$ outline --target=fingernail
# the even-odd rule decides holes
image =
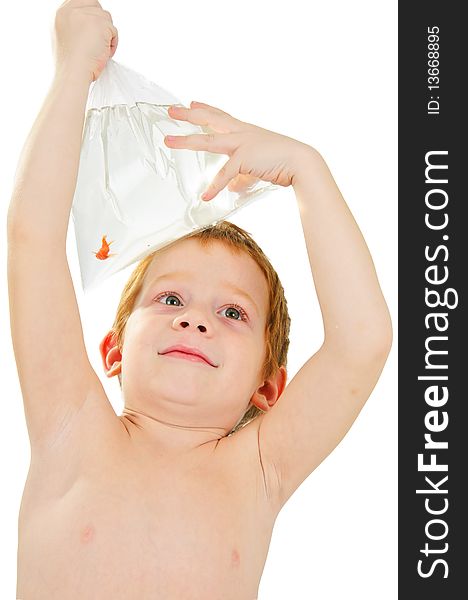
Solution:
[[[172,136],[168,135],[164,138],[169,141],[173,141],[177,139],[175,138],[178,136]]]

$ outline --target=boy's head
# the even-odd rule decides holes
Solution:
[[[99,345],[108,377],[118,375],[126,403],[150,413],[152,408],[161,418],[199,426],[220,427],[232,433],[272,406],[281,394],[285,385],[290,322],[283,288],[275,271],[266,256],[246,231],[231,223],[224,221],[184,237],[144,258],[132,273],[123,291],[112,328]],[[214,365],[186,360],[173,353],[163,354],[170,346],[181,345],[199,349]]]

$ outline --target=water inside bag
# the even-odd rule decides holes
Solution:
[[[168,148],[164,143],[165,135],[186,135],[212,132],[207,128],[171,118],[167,109],[173,104],[182,105],[177,98],[136,73],[111,60],[95,84],[99,86],[89,98],[83,133],[79,167],[72,211],[83,290],[91,289],[110,276],[151,253],[194,231],[202,229],[226,218],[265,192],[280,187],[257,179],[249,187],[235,191],[223,188],[212,201],[204,202],[200,197],[224,163],[228,160],[228,156],[200,151]],[[165,103],[150,102],[154,98]]]

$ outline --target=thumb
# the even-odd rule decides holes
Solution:
[[[111,50],[110,55],[111,59],[114,55],[116,51],[118,44],[118,32],[117,28],[113,27],[113,35],[111,40],[110,49]]]
[[[239,192],[244,191],[250,186],[254,184],[259,178],[246,174],[239,174],[231,180],[228,186],[228,190],[234,192]]]

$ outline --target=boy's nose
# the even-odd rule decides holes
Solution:
[[[198,318],[194,316],[188,319],[187,314],[183,316],[179,316],[175,318],[173,324],[175,328],[182,328],[184,329],[188,327],[194,327],[198,328],[202,332],[206,332],[208,327],[203,323],[203,319],[199,317]]]
[[[188,321],[184,320],[180,322],[180,327],[185,328],[190,326],[190,324]],[[198,327],[198,329],[203,332],[206,332],[206,328],[204,325],[200,324],[196,326]]]

